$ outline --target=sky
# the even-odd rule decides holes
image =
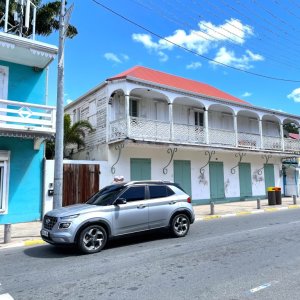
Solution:
[[[169,0],[76,0],[67,2],[75,4],[70,23],[78,29],[78,36],[67,40],[65,46],[65,104],[70,103],[106,79],[138,65],[206,83],[257,106],[300,115],[300,2],[296,0]],[[49,76],[49,97],[48,104],[56,106],[57,60],[50,65]],[[58,45],[58,32],[46,37],[38,37],[37,40]]]

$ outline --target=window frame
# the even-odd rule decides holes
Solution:
[[[0,215],[3,214],[7,214],[8,212],[8,199],[9,189],[10,159],[10,151],[4,151],[0,150],[0,167],[3,171],[0,175]]]

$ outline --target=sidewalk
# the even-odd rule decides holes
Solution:
[[[296,208],[300,208],[300,205],[293,205],[293,201],[292,197],[282,198],[282,205],[268,206],[268,200],[261,200],[261,209],[257,209],[257,201],[245,201],[219,204],[215,204],[214,211],[215,209],[215,215],[210,215],[210,205],[193,206],[196,216],[196,221],[206,221],[218,218],[237,216],[259,213],[265,213]],[[41,228],[41,221],[35,221],[37,222],[21,223],[11,225],[11,242],[7,244],[4,244],[4,225],[0,225],[0,250],[9,247],[27,246],[45,243],[41,240],[39,232]]]

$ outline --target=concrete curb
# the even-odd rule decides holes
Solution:
[[[0,251],[5,249],[21,247],[26,246],[31,246],[45,244],[45,242],[41,239],[37,239],[33,240],[28,240],[20,242],[13,242],[10,244],[5,245],[1,246],[0,247]]]
[[[196,221],[208,221],[216,219],[223,218],[231,217],[248,215],[253,214],[257,214],[264,213],[273,212],[290,209],[296,209],[300,208],[300,205],[290,205],[287,207],[282,207],[276,208],[274,207],[257,210],[249,211],[241,211],[234,213],[218,215],[213,215],[202,217],[196,217]]]

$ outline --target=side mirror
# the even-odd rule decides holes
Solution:
[[[126,204],[127,203],[126,199],[122,198],[120,198],[116,199],[116,201],[114,203],[114,205]]]

